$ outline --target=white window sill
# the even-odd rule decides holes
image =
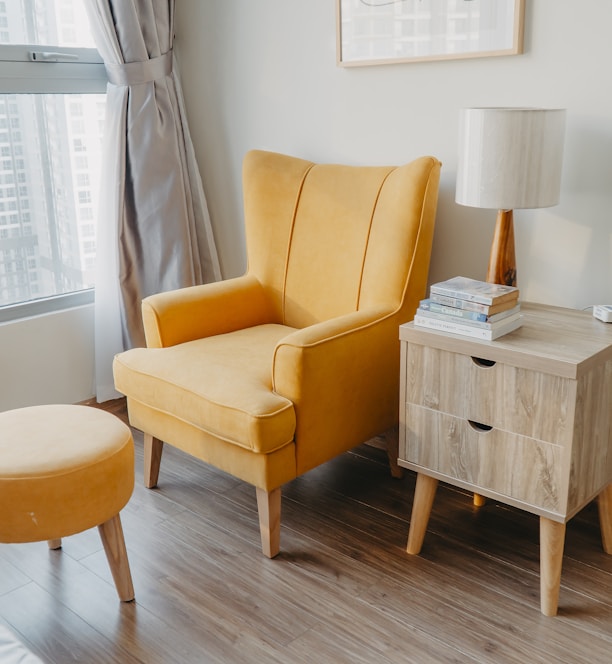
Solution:
[[[0,307],[0,324],[50,313],[58,311],[77,307],[93,303],[95,298],[95,289],[88,289],[81,291],[35,300]]]

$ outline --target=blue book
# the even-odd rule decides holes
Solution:
[[[430,312],[440,314],[461,320],[491,323],[502,320],[519,312],[521,306],[518,304],[513,307],[492,315],[488,315],[485,313],[455,307],[440,303],[428,298],[420,302],[419,308],[420,312]]]

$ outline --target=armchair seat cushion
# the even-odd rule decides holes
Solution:
[[[156,410],[168,413],[219,438],[257,453],[270,453],[292,442],[294,438],[296,421],[293,403],[273,391],[271,382],[273,353],[278,341],[295,330],[291,327],[275,324],[265,324],[163,348],[138,348],[122,353],[115,358],[114,371],[116,386],[124,394]]]

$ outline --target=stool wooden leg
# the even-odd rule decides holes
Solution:
[[[610,484],[598,495],[598,506],[600,526],[601,535],[603,548],[606,553],[612,554],[612,484]]]
[[[60,549],[62,545],[62,541],[60,537],[59,539],[56,539],[48,540],[48,547],[51,551],[52,550]]]
[[[144,433],[144,483],[146,488],[152,488],[157,486],[160,467],[163,448],[163,442],[150,434]]]
[[[257,487],[256,491],[259,519],[262,550],[265,556],[272,558],[278,554],[280,549],[280,525],[281,503],[281,488],[276,488],[269,492]]]
[[[439,480],[418,472],[417,477],[413,504],[408,538],[406,550],[410,554],[419,554],[421,550]]]
[[[561,575],[566,525],[540,516],[540,577],[541,611],[545,616],[553,616],[557,614]]]
[[[98,528],[113,578],[120,600],[126,602],[134,599],[134,592],[127,554],[119,513],[117,515],[106,522],[98,526]]]

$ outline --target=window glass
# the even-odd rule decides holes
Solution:
[[[76,95],[21,94],[0,95],[0,119],[18,120],[20,129],[19,135],[0,136],[0,151],[9,157],[0,160],[0,182],[20,182],[19,187],[0,185],[0,227],[8,231],[0,241],[0,267],[5,260],[12,265],[10,271],[0,272],[0,306],[94,287],[94,276],[95,242],[91,240],[92,210],[97,207],[101,149],[97,118],[105,102],[104,95],[80,95],[85,122],[77,127],[71,121],[71,102]],[[29,255],[33,258],[27,263],[18,263]]]
[[[90,31],[83,0],[11,0],[0,2],[0,42],[11,44],[29,44],[86,47],[96,47]]]

